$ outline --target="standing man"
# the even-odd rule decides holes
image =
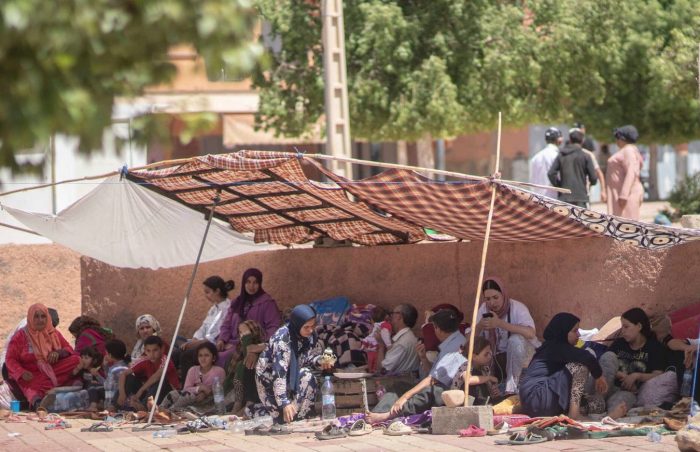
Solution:
[[[571,130],[580,130],[584,135],[584,139],[582,146],[583,151],[590,156],[593,162],[596,173],[600,182],[601,192],[601,202],[606,203],[607,201],[607,196],[605,179],[605,175],[601,168],[597,158],[594,152],[595,150],[595,146],[591,137],[586,134],[586,129],[584,123],[574,123],[574,128]]]
[[[548,177],[548,173],[554,161],[557,157],[559,153],[559,147],[562,143],[562,134],[556,127],[550,127],[545,132],[545,138],[546,146],[532,157],[530,161],[529,176],[529,182],[540,185],[551,186],[550,181]],[[550,198],[557,199],[558,192],[550,189],[538,188],[530,188],[530,190],[536,193],[546,196]]]
[[[592,158],[584,152],[581,146],[585,135],[578,129],[571,129],[569,132],[570,139],[568,144],[563,146],[548,173],[549,179],[553,186],[569,189],[572,193],[559,193],[559,200],[581,207],[587,208],[589,200],[587,185],[587,181],[591,185],[596,185],[598,178],[593,163]]]

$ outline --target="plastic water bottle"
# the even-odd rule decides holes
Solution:
[[[650,442],[658,443],[661,442],[661,435],[655,431],[650,431],[647,435],[647,440]]]
[[[333,384],[331,381],[330,376],[326,376],[323,383],[321,388],[322,398],[322,420],[331,420],[336,418],[336,408]]]
[[[170,428],[172,429],[166,429],[154,431],[152,435],[153,438],[168,438],[173,437],[177,435],[177,431],[178,430]]]
[[[691,369],[687,369],[684,373],[682,383],[681,390],[680,392],[682,397],[687,397],[691,396],[692,387],[693,379],[693,372]]]
[[[214,401],[216,408],[217,414],[225,414],[225,400],[223,386],[221,382],[218,377],[216,377],[212,389]]]

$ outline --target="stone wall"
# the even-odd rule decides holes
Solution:
[[[255,253],[200,265],[181,331],[190,336],[201,322],[208,308],[201,289],[201,282],[213,273],[236,280],[236,294],[240,289],[240,277],[245,269],[252,266],[260,268],[264,275],[264,287],[278,302],[282,309],[304,302],[345,295],[354,303],[374,303],[389,306],[402,302],[414,303],[420,312],[437,303],[450,302],[467,311],[467,317],[471,316],[481,251],[481,243],[431,243],[397,246],[281,250]],[[577,239],[564,241],[521,243],[491,243],[485,274],[501,276],[506,282],[510,296],[527,304],[535,318],[539,335],[551,316],[560,311],[569,311],[581,317],[583,329],[599,326],[611,317],[638,305],[650,312],[673,310],[700,300],[700,280],[697,276],[700,262],[700,241],[662,251],[650,252],[606,239]],[[192,267],[184,267],[154,271],[142,269],[118,269],[83,256],[81,263],[82,299],[83,312],[96,315],[129,343],[134,341],[133,321],[141,313],[152,313],[160,320],[167,338],[171,336],[181,305]]]

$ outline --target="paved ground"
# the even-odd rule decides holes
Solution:
[[[16,452],[25,451],[95,451],[162,450],[193,451],[252,451],[303,452],[394,451],[401,452],[424,451],[436,451],[445,452],[461,450],[472,451],[557,451],[577,452],[590,451],[678,451],[673,436],[664,436],[661,443],[651,443],[644,437],[613,438],[604,440],[581,440],[552,442],[528,446],[495,446],[493,437],[473,438],[460,438],[456,436],[432,435],[415,435],[400,437],[389,437],[378,431],[366,436],[325,441],[318,441],[310,434],[295,434],[279,437],[246,436],[225,431],[219,431],[199,434],[181,435],[170,438],[153,438],[151,432],[131,432],[131,427],[107,433],[82,433],[79,428],[91,425],[92,421],[84,420],[70,420],[73,428],[65,430],[44,431],[45,424],[33,421],[25,423],[12,423],[0,422],[0,450]],[[10,436],[17,432],[19,436]]]

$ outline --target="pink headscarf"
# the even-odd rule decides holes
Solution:
[[[50,316],[47,307],[41,303],[37,303],[30,306],[28,310],[26,332],[32,346],[39,367],[43,373],[47,375],[55,386],[57,385],[57,380],[52,367],[47,361],[48,356],[51,352],[61,350],[61,345],[57,332],[52,325]],[[46,317],[46,326],[41,330],[37,330],[34,317],[37,312],[43,312]]]

